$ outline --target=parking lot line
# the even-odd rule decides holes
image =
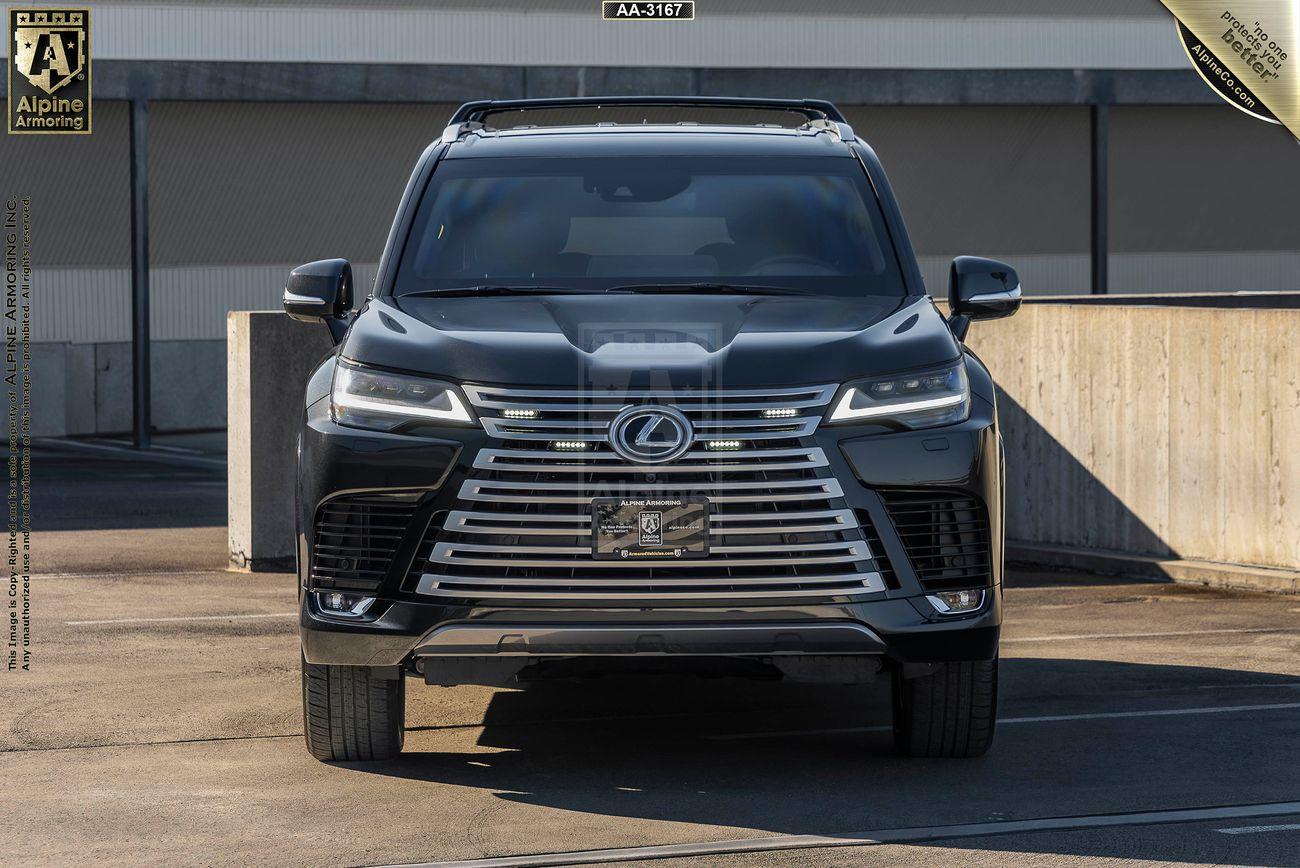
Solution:
[[[116,444],[108,442],[91,443],[59,438],[32,438],[35,445],[55,449],[66,449],[115,454],[135,459],[160,463],[191,465],[224,469],[227,465],[227,460],[208,457],[204,453],[194,454],[178,453],[175,447],[155,447],[142,451],[128,444]]]
[[[1091,828],[1186,823],[1220,819],[1285,815],[1300,812],[1300,802],[1274,803],[1088,815],[889,829],[838,835],[792,835],[679,844],[546,853],[454,861],[390,864],[382,868],[535,868],[539,866],[575,865],[805,849],[909,843],[1049,831],[1065,831]]]
[[[193,616],[137,618],[105,619],[66,621],[67,626],[85,626],[142,623],[160,623],[206,621],[263,619],[284,618],[296,618],[299,613],[295,611],[291,612],[256,614],[228,614]]]
[[[1232,634],[1299,633],[1300,628],[1288,627],[1275,627],[1273,628],[1228,628],[1164,632],[1052,635],[1021,637],[1001,637],[1001,643],[1100,640],[1109,639],[1143,639],[1170,638],[1203,635]]]
[[[1106,719],[1217,714],[1251,711],[1284,710],[1300,709],[1300,702],[1251,705],[1218,706],[1130,711],[1100,712],[1003,718],[998,719],[998,725],[1004,725]],[[738,740],[793,736],[877,732],[891,731],[891,726],[870,726],[742,733],[732,733],[703,736],[710,740]]]
[[[1226,828],[1215,829],[1214,831],[1218,833],[1233,835],[1263,833],[1281,831],[1300,831],[1300,823],[1289,823],[1285,824],[1264,825]]]
[[[183,578],[197,576],[208,576],[229,572],[223,568],[214,568],[205,570],[136,570],[130,571],[108,570],[81,572],[41,573],[31,575],[32,580],[99,579],[128,579],[140,577],[152,577],[157,576]]]

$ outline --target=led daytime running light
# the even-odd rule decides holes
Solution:
[[[833,412],[831,418],[836,421],[854,419],[895,416],[904,413],[948,407],[960,404],[967,399],[965,395],[957,394],[911,402],[880,405],[854,409],[850,406],[857,389],[849,389],[845,393]]]

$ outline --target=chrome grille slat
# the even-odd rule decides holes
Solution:
[[[515,424],[503,425],[496,421],[484,420],[485,428],[491,436],[505,439],[543,441],[563,440],[570,441],[606,442],[607,435],[603,432],[552,430],[539,431],[519,430],[505,430],[509,428],[520,429]]]
[[[416,592],[448,598],[538,601],[776,600],[860,596],[886,587],[853,511],[845,506],[841,484],[830,475],[826,453],[809,440],[835,393],[836,385],[705,391],[533,389],[468,385],[463,388],[493,444],[475,455],[454,505],[421,551],[414,581]],[[668,560],[594,559],[590,547],[592,499],[599,497],[649,497],[673,495],[708,497],[712,505],[709,556]],[[658,464],[630,463],[608,446],[609,425],[619,412],[640,404],[660,404],[680,410],[689,419],[697,441],[735,440],[737,449],[709,450],[699,444],[674,461]],[[547,449],[548,441],[579,441],[589,445],[584,451]],[[775,409],[791,415],[768,417],[762,411]]]
[[[429,562],[453,565],[511,567],[587,568],[594,571],[646,569],[647,562],[624,560],[595,560],[591,558],[590,547],[574,546],[491,545],[487,544],[438,542],[434,547]],[[711,546],[709,558],[696,560],[687,559],[654,562],[655,566],[674,569],[696,569],[718,571],[725,568],[850,563],[869,557],[866,542],[847,543],[821,543],[786,545],[777,549],[767,546],[745,546],[739,545]],[[731,557],[716,559],[717,555],[740,555],[745,554],[767,555],[754,557]],[[553,557],[516,557],[519,553],[555,555]],[[493,554],[509,557],[493,557],[473,556]]]
[[[749,481],[721,483],[690,483],[685,492],[709,497],[712,503],[760,503],[835,499],[844,496],[839,482],[831,477],[805,480]],[[509,482],[470,479],[464,482],[459,493],[460,499],[469,501],[549,504],[589,504],[592,497],[615,496],[617,492],[580,482]],[[682,486],[662,484],[640,484],[636,489],[639,493],[656,494],[682,492]],[[790,493],[775,495],[767,493],[721,495],[718,491],[746,491],[765,492],[769,490],[786,491]],[[489,491],[512,491],[525,490],[529,494],[490,494]],[[573,494],[538,495],[532,491],[555,492],[577,492]]]
[[[596,402],[616,403],[622,406],[633,403],[653,401],[670,402],[681,409],[695,404],[708,407],[727,406],[730,400],[758,398],[765,399],[764,406],[775,404],[787,405],[786,399],[804,395],[823,404],[827,404],[838,386],[832,385],[711,390],[703,394],[688,390],[638,389],[613,390],[589,389],[536,389],[465,384],[463,388],[472,403],[487,408],[503,403],[509,406],[538,406],[526,399],[539,399],[546,401],[581,398],[583,407]]]
[[[767,521],[774,518],[785,519],[801,519],[834,518],[838,524],[846,526],[851,525],[854,520],[854,513],[850,510],[798,510],[775,514],[766,512],[754,513],[715,513],[712,517],[712,522],[727,524],[744,521]]]
[[[628,463],[612,452],[594,452],[580,456],[543,450],[521,449],[510,450],[482,449],[472,462],[475,469],[550,473],[617,474],[671,474],[737,472],[761,472],[825,467],[829,464],[821,449],[814,447],[801,449],[745,450],[727,453],[689,452],[677,461],[669,464],[646,465]]]
[[[447,529],[466,534],[525,536],[582,536],[591,534],[590,515],[577,514],[501,513],[456,510],[449,513],[443,526]],[[794,511],[735,514],[719,513],[711,517],[711,536],[809,533],[844,530],[855,526],[855,517],[851,510],[798,510]],[[793,524],[772,524],[773,520],[797,523]],[[735,527],[740,522],[753,522]],[[557,527],[543,525],[570,525]]]
[[[558,439],[605,442],[610,421],[538,419],[512,420],[481,418],[488,435],[509,440],[549,441]],[[799,416],[780,419],[692,420],[697,432],[697,441],[738,439],[789,439],[807,436],[815,431],[821,418]]]
[[[559,419],[542,417],[534,419],[507,419],[485,418],[483,422],[499,429],[520,427],[557,428],[561,429],[576,428],[596,429],[603,432],[608,429],[610,420],[575,419],[571,418]],[[794,416],[792,417],[749,419],[708,419],[692,420],[696,428],[750,428],[775,427],[821,421],[819,416]],[[609,410],[608,415],[612,417],[616,414],[617,410]]]
[[[673,402],[669,399],[663,399],[663,403],[669,403],[686,414],[699,413],[713,414],[735,412],[755,412],[770,408],[775,404],[785,408],[804,409],[823,406],[827,403],[819,397],[814,397],[772,402],[754,402],[711,404],[687,402]],[[601,413],[613,414],[629,404],[648,403],[656,399],[626,400],[619,404],[597,405],[577,402],[548,404],[521,402],[485,401],[474,405],[482,410],[533,409],[548,413],[561,412],[581,416],[586,414]]]
[[[708,452],[690,451],[681,456],[675,464],[693,463],[700,468],[729,469],[728,463],[734,459],[788,459],[792,457],[800,457],[807,461],[825,460],[821,449],[813,447],[800,450],[738,450],[734,452]],[[515,450],[479,450],[478,457],[484,461],[484,465],[493,464],[499,459],[542,459],[567,463],[585,463],[589,461],[610,464],[628,464],[614,452],[592,452],[587,455],[572,455],[568,453],[518,448]],[[713,464],[698,464],[709,460]]]

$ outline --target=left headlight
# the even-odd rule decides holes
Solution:
[[[364,368],[339,360],[335,370],[331,394],[333,418],[340,424],[376,430],[391,431],[413,422],[434,422],[446,424],[473,424],[473,419],[455,387],[448,383],[417,377]]]
[[[858,381],[845,387],[826,419],[827,423],[848,422],[891,422],[915,429],[932,427],[964,421],[970,412],[970,389],[964,363],[961,359],[943,367]]]

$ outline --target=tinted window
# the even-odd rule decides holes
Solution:
[[[585,159],[454,159],[439,164],[424,194],[397,275],[396,294],[480,284],[541,285],[605,288],[621,284],[714,282],[759,284],[841,295],[903,295],[898,265],[872,190],[859,164],[851,158],[618,157]]]

